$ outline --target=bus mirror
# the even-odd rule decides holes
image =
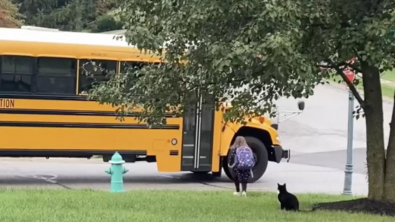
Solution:
[[[299,101],[298,103],[298,107],[300,111],[303,111],[305,107],[305,102],[303,101]]]

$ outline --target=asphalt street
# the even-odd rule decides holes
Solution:
[[[265,175],[257,182],[249,185],[251,190],[275,191],[277,183],[286,183],[289,190],[293,192],[342,193],[343,189],[344,177],[344,167],[346,159],[348,93],[344,87],[326,85],[317,87],[314,96],[304,100],[306,104],[304,112],[286,121],[280,123],[279,128],[280,137],[284,148],[293,150],[290,162],[270,163]],[[22,188],[87,189],[108,190],[110,185],[110,177],[104,171],[110,166],[99,159],[46,159],[42,158],[30,159],[19,159],[1,158],[0,163],[0,187]],[[142,189],[179,189],[210,190],[214,189],[229,190],[234,188],[224,174],[221,178],[213,178],[209,175],[202,175],[198,176],[190,173],[158,173],[154,163],[125,164],[130,171],[125,174],[125,190]],[[354,121],[354,157],[353,194],[367,195],[366,171],[365,126],[364,119]],[[277,103],[280,110],[297,110],[297,100],[282,98]],[[392,102],[384,102],[384,124],[388,126],[392,109]],[[388,138],[389,128],[385,127],[385,138]]]

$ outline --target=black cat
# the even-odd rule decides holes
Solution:
[[[278,199],[280,203],[281,207],[281,210],[292,211],[299,211],[299,202],[296,196],[288,192],[286,188],[286,184],[284,182],[284,185],[282,185],[278,184],[278,191],[279,189]]]

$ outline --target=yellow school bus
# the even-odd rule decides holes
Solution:
[[[122,74],[124,65],[151,63],[160,62],[159,58],[141,53],[137,48],[129,45],[123,40],[114,40],[114,35],[110,34],[78,33],[58,31],[0,28],[0,157],[58,157],[89,158],[95,155],[101,155],[106,162],[115,151],[119,152],[127,162],[145,161],[157,163],[158,172],[170,172],[189,171],[197,173],[211,173],[215,176],[221,176],[222,168],[231,180],[227,163],[228,149],[237,135],[245,136],[254,153],[257,162],[254,168],[254,177],[251,182],[258,180],[265,172],[269,161],[280,163],[283,158],[289,159],[290,153],[282,148],[277,131],[268,118],[258,117],[244,125],[226,122],[223,118],[223,112],[215,110],[214,103],[209,102],[195,104],[187,108],[188,112],[181,118],[167,117],[167,125],[149,128],[144,123],[140,123],[134,118],[135,114],[129,113],[122,122],[117,120],[114,108],[109,105],[101,105],[95,101],[88,101],[85,92],[90,89],[92,81],[84,72],[92,72],[97,79],[105,80],[106,70]],[[89,60],[99,65],[105,70],[82,67]]]

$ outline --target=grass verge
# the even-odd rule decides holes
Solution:
[[[381,84],[381,88],[383,97],[388,97],[386,98],[392,99],[394,96],[395,87],[390,86],[385,84]],[[329,80],[332,81],[332,82],[342,84],[345,86],[346,84],[339,75],[334,77]],[[362,83],[361,83],[356,86],[358,90],[363,92],[363,87]],[[340,83],[339,82],[340,80]]]
[[[395,82],[395,70],[391,70],[393,71],[388,71],[383,74],[382,79],[389,81]]]
[[[302,222],[309,221],[329,222],[344,221],[350,222],[393,221],[390,217],[341,212],[327,212],[323,211],[307,212],[280,212],[276,193],[266,193],[250,192],[248,197],[234,197],[230,191],[225,192],[221,191],[198,192],[194,191],[134,191],[117,194],[103,192],[83,190],[1,190],[0,195],[2,200],[0,204],[0,222],[30,222],[34,221],[47,222],[72,222],[81,221],[85,222],[132,221],[145,221],[149,222],[158,221],[167,222],[184,221],[188,222],[193,221],[205,222],[212,221],[240,221],[279,222],[298,221]],[[309,210],[313,204],[320,202],[329,202],[353,199],[349,197],[343,196],[319,195],[307,194],[305,195],[298,195],[302,210]]]
[[[395,96],[394,95],[395,88],[387,85],[382,85],[382,92],[383,96],[387,97],[391,99]]]

